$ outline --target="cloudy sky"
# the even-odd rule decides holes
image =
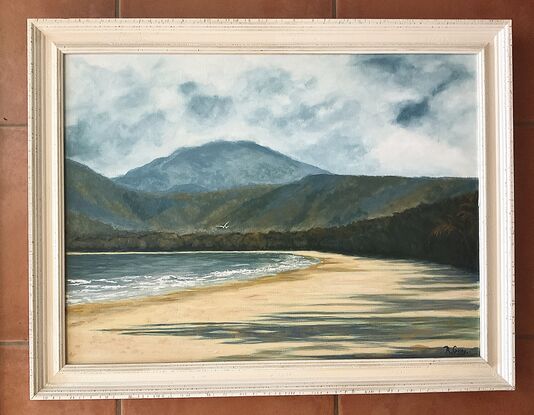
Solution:
[[[157,157],[166,156],[179,147],[200,145],[213,140],[252,140],[300,160],[339,174],[427,176],[476,176],[476,138],[477,128],[476,59],[473,55],[109,55],[66,55],[66,155],[109,177],[120,175]]]

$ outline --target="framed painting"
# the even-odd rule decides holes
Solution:
[[[510,21],[264,20],[117,20],[32,20],[28,21],[29,80],[31,399],[60,399],[503,390],[514,389],[513,197]]]

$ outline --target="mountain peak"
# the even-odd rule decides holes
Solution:
[[[275,151],[268,147],[259,144],[251,140],[231,140],[217,139],[198,146],[181,147],[176,149],[169,157],[171,157],[179,155],[189,151],[207,151],[230,150],[235,150],[241,148],[247,148],[251,150],[255,150],[276,153],[283,155],[283,154]]]
[[[296,160],[269,148],[248,140],[229,141],[225,140],[215,140],[196,147],[183,147],[176,150],[169,156],[156,159],[145,165],[129,171],[123,176],[113,179],[118,183],[138,190],[164,192],[185,188],[194,187],[208,191],[260,184],[282,184],[301,179],[309,175],[330,173],[319,168]]]

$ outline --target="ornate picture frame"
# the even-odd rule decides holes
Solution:
[[[486,20],[272,20],[153,19],[28,19],[29,144],[30,399],[100,399],[275,395],[513,390],[515,382],[514,353],[514,247],[511,22]],[[102,364],[67,364],[66,351],[64,144],[64,64],[66,54],[107,54],[105,53],[243,54],[460,53],[477,55],[478,143],[480,286],[480,357],[362,359]]]

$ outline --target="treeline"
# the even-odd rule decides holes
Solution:
[[[79,232],[79,225],[67,229],[67,248],[71,251],[185,251],[208,250],[314,250],[347,254],[428,260],[472,270],[478,270],[478,193],[469,193],[458,197],[448,199],[429,205],[423,204],[419,206],[391,216],[365,220],[334,228],[316,228],[305,231],[287,232],[269,232],[237,233],[230,230],[221,232],[180,235],[175,233],[111,231],[99,232],[97,226],[89,226],[94,231]]]

